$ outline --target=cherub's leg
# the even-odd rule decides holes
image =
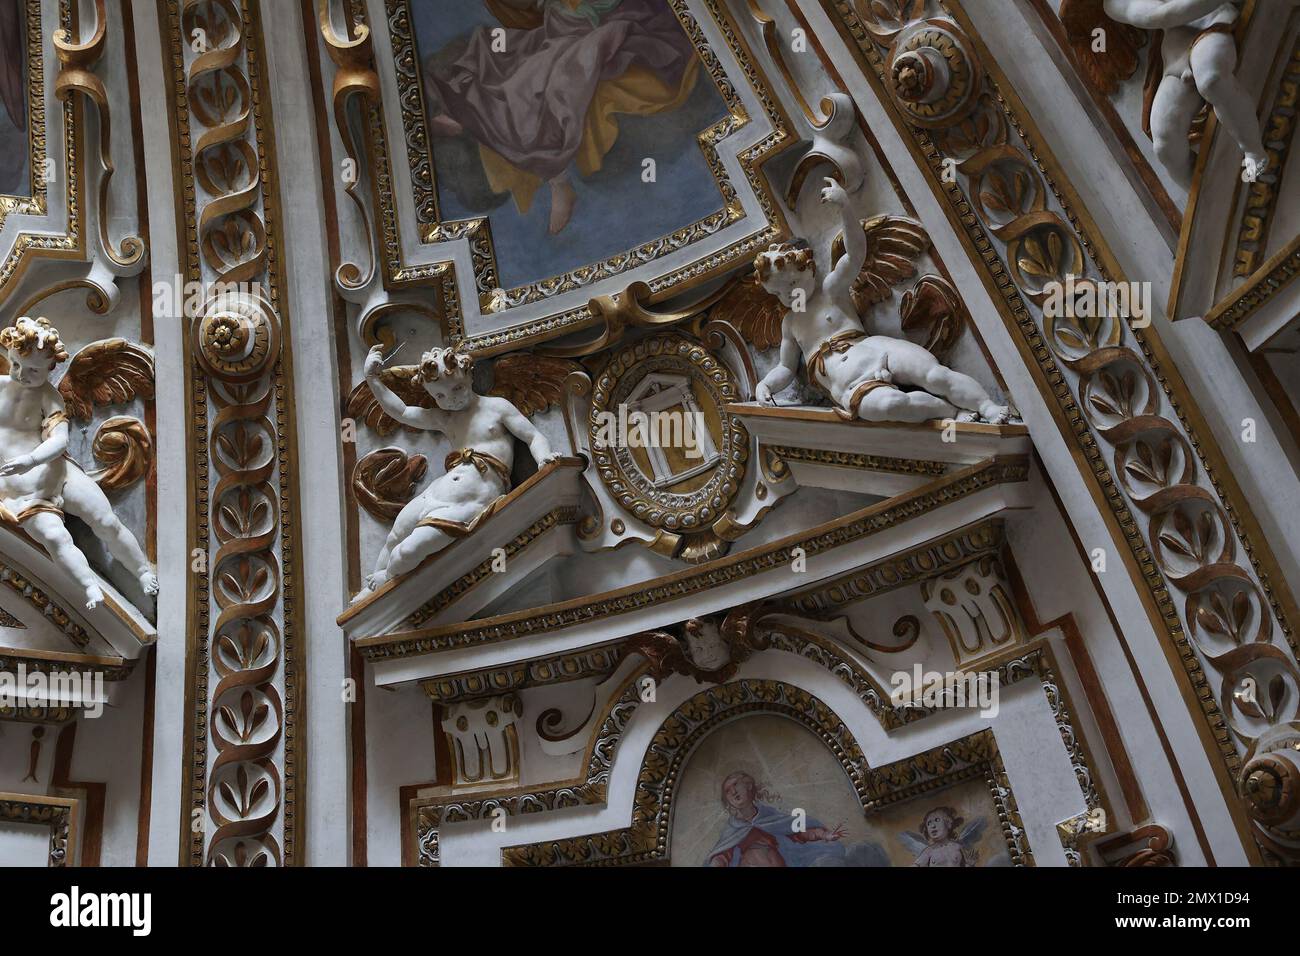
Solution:
[[[448,533],[428,525],[418,527],[392,550],[387,567],[387,572],[390,577],[396,577],[411,571],[430,555],[443,549],[454,540]]]
[[[158,580],[154,570],[132,532],[117,518],[108,499],[99,485],[79,468],[68,465],[63,490],[64,510],[85,522],[99,539],[104,542],[113,557],[136,576],[144,592],[151,595],[158,593]]]
[[[977,412],[984,420],[997,424],[1005,423],[1010,417],[1009,407],[995,403],[981,384],[970,376],[936,363],[928,372],[923,386],[929,391],[943,397],[959,408]]]
[[[389,566],[392,553],[412,532],[429,507],[429,503],[425,496],[427,492],[417,496],[405,505],[394,522],[377,559],[373,573],[367,577],[366,586],[373,590],[381,586],[390,576]]]
[[[1154,98],[1151,114],[1151,128],[1154,147],[1158,160],[1176,181],[1185,186],[1190,182],[1192,167],[1192,153],[1187,139],[1193,120],[1201,102],[1200,95],[1194,86],[1177,76],[1165,76],[1161,82]]]
[[[61,517],[49,512],[39,512],[24,522],[23,527],[47,552],[53,561],[73,576],[84,593],[87,609],[94,609],[104,597],[97,578],[84,555],[75,544]]]
[[[858,417],[866,421],[879,422],[919,422],[952,417],[956,414],[956,408],[943,399],[925,392],[914,392],[906,393],[892,387],[878,387],[867,393],[859,404]]]
[[[1226,34],[1210,34],[1195,43],[1190,54],[1190,64],[1194,80],[1200,93],[1215,111],[1218,121],[1242,149],[1246,158],[1256,165],[1257,172],[1262,172],[1267,162],[1267,158],[1253,102],[1235,73],[1237,62],[1237,51],[1233,36]]]

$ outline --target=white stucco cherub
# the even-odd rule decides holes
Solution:
[[[1268,161],[1253,100],[1235,73],[1239,61],[1232,27],[1240,14],[1239,4],[1230,0],[1103,0],[1104,14],[1115,21],[1141,29],[1164,31],[1153,51],[1148,93],[1149,115],[1145,120],[1159,161],[1181,185],[1190,182],[1193,159],[1187,136],[1203,100],[1209,104],[1225,130],[1244,152],[1245,179],[1252,181],[1267,170]],[[1300,0],[1283,0],[1290,7]]]
[[[119,521],[102,489],[68,455],[68,417],[62,395],[49,381],[57,366],[70,358],[56,330],[45,318],[20,317],[14,326],[0,330],[0,348],[7,350],[8,374],[0,376],[0,503],[0,520],[20,527],[35,539],[58,565],[68,572],[83,590],[87,608],[94,609],[104,598],[98,579],[64,525],[64,513],[78,517],[105,543],[112,555],[136,576],[146,594],[158,593],[157,575],[132,533]]]
[[[470,533],[509,489],[515,438],[525,442],[539,466],[558,458],[547,440],[513,404],[502,398],[478,395],[472,388],[473,358],[453,348],[437,348],[424,353],[412,379],[437,403],[435,408],[410,406],[386,385],[381,375],[384,363],[383,346],[375,346],[367,356],[363,373],[382,411],[408,427],[445,433],[455,450],[446,457],[445,472],[408,503],[398,515],[366,585],[372,589],[415,568],[423,559]]]
[[[780,359],[756,387],[756,399],[774,405],[773,396],[794,381],[802,354],[810,383],[825,392],[844,417],[872,421],[917,422],[945,418],[1003,423],[1009,419],[1009,407],[996,403],[975,379],[942,365],[927,348],[904,339],[866,333],[854,301],[853,287],[868,258],[868,245],[862,225],[851,210],[845,190],[829,178],[821,199],[839,207],[846,252],[820,282],[813,248],[801,242],[779,244],[758,255],[755,265],[759,282],[786,307],[781,322]]]

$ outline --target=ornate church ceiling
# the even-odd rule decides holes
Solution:
[[[1296,275],[1300,186],[1292,146],[1300,73],[1300,11],[1280,0],[0,0],[0,855],[0,864],[48,866],[908,866],[1087,867],[1288,865],[1300,859],[1300,668],[1296,638],[1300,499]]]

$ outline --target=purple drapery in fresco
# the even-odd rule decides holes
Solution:
[[[462,125],[468,134],[519,168],[548,181],[565,172],[581,145],[587,112],[599,83],[617,78],[634,65],[648,68],[668,87],[676,89],[696,52],[665,0],[625,0],[616,8],[604,14],[596,26],[587,18],[571,15],[554,6],[547,7],[542,27],[530,30],[506,29],[505,52],[493,52],[491,31],[481,28],[473,34],[464,52],[455,61],[431,70],[430,75],[446,113]]]

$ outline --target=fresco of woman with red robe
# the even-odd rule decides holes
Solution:
[[[846,831],[842,823],[830,828],[810,817],[802,818],[759,800],[767,795],[750,774],[738,771],[727,775],[721,786],[721,803],[729,816],[716,842],[707,854],[705,865],[713,867],[786,867],[888,865],[880,850],[869,843],[847,848],[841,841]]]

